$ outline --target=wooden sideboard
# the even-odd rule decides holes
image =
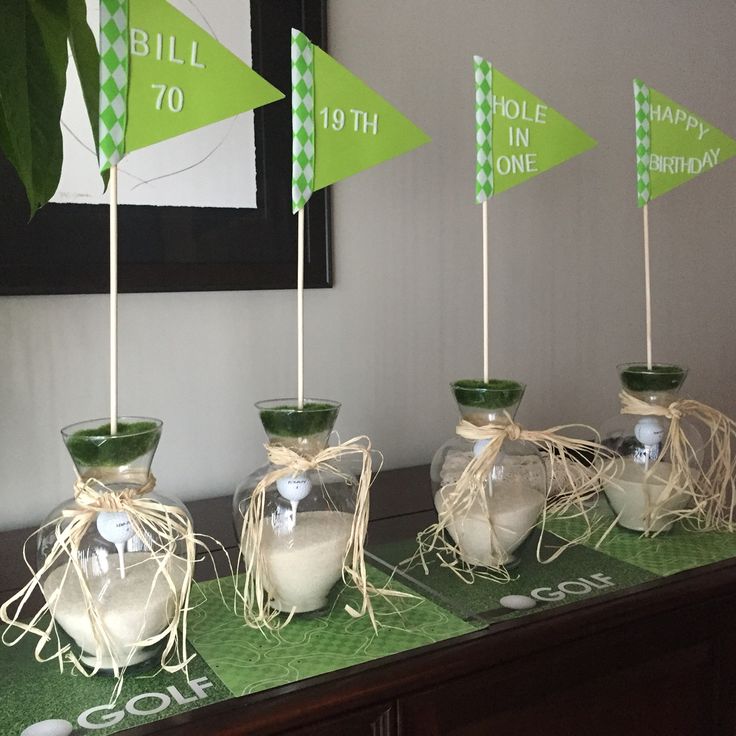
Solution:
[[[156,723],[121,732],[127,735],[237,736],[243,734],[303,736],[477,736],[492,734],[507,736],[734,736],[736,732],[736,563],[733,559],[613,594],[497,624],[486,630],[253,695],[221,702]],[[432,517],[427,466],[384,472],[374,486],[370,536],[376,542],[422,528]],[[198,529],[233,544],[229,496],[190,504]],[[0,598],[22,585],[19,549],[27,531],[0,534],[7,562],[0,571]]]

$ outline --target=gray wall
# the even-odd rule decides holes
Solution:
[[[631,79],[638,76],[732,134],[736,134],[736,105],[732,76],[736,58],[736,11],[732,2],[601,0],[539,2],[535,0],[332,0],[330,11],[331,52],[428,131],[432,144],[334,186],[336,288],[306,295],[306,393],[344,401],[338,428],[343,438],[366,432],[384,452],[388,468],[428,462],[434,449],[453,432],[455,414],[447,383],[481,373],[480,208],[474,204],[472,54],[482,54],[598,139],[600,147],[491,201],[492,370],[498,376],[513,376],[529,384],[519,417],[530,426],[573,421],[596,424],[617,411],[615,364],[644,357],[641,211],[635,206]],[[262,433],[252,402],[295,393],[295,300],[292,292],[123,295],[120,304],[120,412],[162,417],[166,426],[154,468],[161,489],[187,499],[227,493],[263,459]],[[72,471],[57,431],[63,424],[107,414],[107,313],[103,296],[0,298],[0,468],[2,472],[0,529],[35,522],[71,492]],[[651,205],[655,359],[689,364],[688,393],[736,414],[732,325],[736,316],[732,284],[736,271],[735,163],[730,162]]]

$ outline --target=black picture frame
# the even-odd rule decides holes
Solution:
[[[301,30],[315,43],[326,48],[326,0],[251,0],[253,68],[286,94],[286,98],[255,110],[257,209],[133,206],[121,207],[119,221],[119,291],[124,292],[162,292],[296,288],[296,258],[297,218],[291,213],[291,175],[290,34],[292,26]],[[104,205],[48,204],[28,223],[28,206],[22,186],[9,163],[0,155],[0,295],[103,293],[109,291],[108,208]],[[305,210],[305,283],[306,287],[332,287],[332,265],[329,192],[322,190],[313,194]]]

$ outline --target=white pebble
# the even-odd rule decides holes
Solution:
[[[21,732],[20,736],[70,736],[74,727],[69,721],[58,719],[51,719],[38,722],[29,726]]]
[[[536,607],[536,600],[528,596],[522,595],[508,595],[503,597],[499,601],[500,605],[511,610],[527,610]]]

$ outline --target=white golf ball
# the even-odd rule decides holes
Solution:
[[[298,475],[278,479],[276,482],[278,492],[284,498],[291,501],[301,501],[309,495],[312,487],[312,483],[306,475]]]
[[[490,442],[490,439],[480,439],[474,442],[473,449],[473,453],[475,457],[478,457],[484,450]]]
[[[651,446],[659,444],[664,440],[665,429],[661,422],[655,417],[644,416],[638,421],[635,427],[635,435],[637,440],[646,446]]]
[[[126,512],[109,512],[105,511],[98,514],[96,522],[98,532],[106,540],[114,544],[123,544],[133,537],[135,533]]]

